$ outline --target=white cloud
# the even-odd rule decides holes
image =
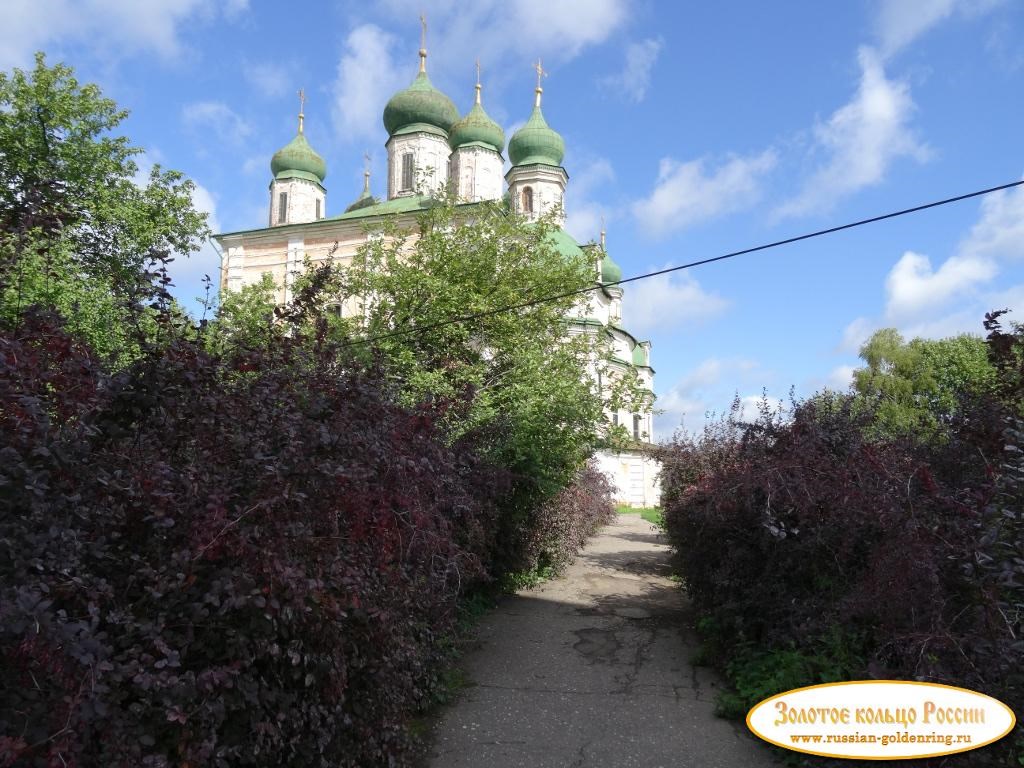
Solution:
[[[842,338],[837,351],[856,354],[859,354],[860,349],[878,327],[877,324],[865,317],[858,317],[849,323],[844,330]]]
[[[887,57],[894,54],[911,43],[926,32],[955,13],[969,17],[981,15],[1002,4],[1004,0],[881,0],[876,24],[882,54]]]
[[[625,286],[628,296],[624,301],[628,315],[625,319],[633,330],[644,335],[656,330],[664,330],[685,324],[702,322],[723,312],[730,305],[727,300],[715,294],[706,292],[694,278],[684,273],[674,273],[631,283]]]
[[[880,6],[877,24],[882,51],[887,57],[905,46],[929,29],[952,14],[957,0],[914,0],[910,2],[903,0],[883,0]]]
[[[775,397],[763,393],[758,395],[747,395],[740,398],[740,407],[737,416],[739,421],[751,423],[758,420],[763,412],[767,412],[771,416],[784,412],[786,408],[784,402],[781,398]]]
[[[937,269],[933,269],[928,257],[908,250],[893,267],[886,279],[887,306],[886,315],[891,320],[909,320],[940,309],[953,299],[970,296],[979,287],[994,279],[998,273],[1000,260],[1024,260],[1024,188],[1018,187],[989,195],[982,201],[980,218],[950,257]]]
[[[220,143],[238,144],[251,133],[251,126],[246,121],[223,102],[215,101],[203,101],[185,105],[182,110],[182,118],[186,126],[193,131],[211,131]]]
[[[1013,189],[992,193],[984,197],[981,206],[981,218],[972,228],[968,236],[958,248],[962,254],[978,257],[1006,260],[1015,260],[1024,259],[1024,186],[1019,186]]]
[[[622,71],[602,79],[603,84],[621,93],[627,99],[638,103],[643,100],[650,84],[651,72],[663,45],[660,39],[650,38],[639,42],[630,43],[626,48],[624,65]]]
[[[294,90],[298,90],[299,85],[293,82],[293,77],[290,67],[274,62],[258,62],[244,61],[242,67],[242,74],[252,87],[255,92],[266,97],[279,97],[284,95],[295,86]]]
[[[681,163],[670,158],[661,159],[656,187],[648,197],[634,202],[631,211],[645,231],[656,237],[750,206],[760,197],[762,177],[774,168],[777,161],[776,153],[770,149],[757,155],[746,157],[730,155],[725,162],[708,171],[704,159]]]
[[[393,36],[374,24],[364,24],[352,30],[346,39],[345,50],[338,64],[336,81],[333,88],[334,102],[332,112],[334,123],[347,139],[378,138],[381,132],[381,118],[385,104],[392,94],[406,84],[404,75],[399,72],[393,60],[392,51],[396,41]]]
[[[189,310],[196,310],[194,300],[204,296],[203,277],[208,274],[212,282],[211,295],[216,298],[219,287],[221,261],[218,253],[212,243],[206,241],[199,251],[188,257],[177,255],[168,270],[174,285],[172,292]],[[192,201],[196,211],[208,213],[207,224],[214,233],[222,230],[218,216],[215,196],[205,187],[196,182],[192,195]]]
[[[887,306],[886,313],[889,318],[904,318],[947,303],[950,298],[992,278],[996,272],[996,266],[990,259],[967,256],[952,256],[937,270],[933,270],[929,258],[907,250],[892,269],[886,279]]]
[[[952,255],[935,269],[929,257],[907,250],[891,269],[885,280],[886,302],[884,314],[876,319],[861,317],[851,322],[845,330],[839,350],[855,354],[873,331],[881,327],[896,327],[905,338],[942,338],[963,333],[981,334],[984,312],[1007,307],[1024,313],[1024,284],[1006,287],[996,280],[1005,262],[1024,261],[1024,186],[987,195],[981,203],[979,218],[960,242]]]
[[[911,157],[922,163],[927,159],[930,150],[917,139],[909,124],[915,108],[907,82],[888,80],[878,54],[870,48],[862,47],[859,51],[861,78],[855,97],[814,128],[815,150],[825,153],[827,159],[806,182],[798,195],[778,208],[775,213],[778,217],[797,216],[826,211],[842,198],[882,181],[893,162],[904,157]]]
[[[833,369],[828,375],[827,380],[827,384],[830,389],[837,391],[846,391],[852,384],[855,367],[850,365],[840,365]]]
[[[659,395],[656,406],[659,412],[655,417],[655,431],[659,439],[670,435],[681,427],[690,432],[701,428],[709,416],[722,414],[728,411],[732,399],[738,390],[757,386],[769,374],[755,362],[750,360],[710,358],[703,361],[681,378],[666,392]],[[748,409],[747,401],[760,400],[758,396],[742,399],[743,407]]]
[[[532,72],[529,65],[539,56],[549,64],[572,60],[586,47],[601,44],[628,21],[631,0],[480,0],[469,4],[452,0],[387,0],[378,4],[390,21],[402,23],[409,33],[403,33],[403,79],[411,80],[415,72],[418,31],[412,24],[422,11],[428,19],[428,47],[431,73],[464,72],[468,81],[474,58],[481,56],[485,83],[490,88],[512,81],[521,89],[524,101],[532,96]],[[461,104],[460,94],[450,94]],[[462,95],[468,100],[471,90]]]
[[[604,205],[592,199],[593,193],[608,186],[615,178],[615,172],[609,161],[603,157],[579,165],[580,169],[574,175],[566,200],[566,219],[565,228],[579,242],[597,241],[600,232],[602,217],[609,218],[611,211]]]
[[[167,59],[178,57],[184,48],[179,34],[186,21],[196,18],[209,18],[221,12],[230,19],[247,9],[245,0],[227,0],[223,3],[212,0],[58,0],[9,0],[4,4],[3,23],[0,27],[0,69],[30,66],[34,51],[69,44],[86,44],[96,53],[105,56],[150,52]]]
[[[548,0],[515,0],[511,3],[493,2],[497,8],[507,7],[507,26],[502,30],[522,48],[558,52],[566,59],[574,58],[585,46],[602,42],[627,18],[628,3],[623,0],[562,0],[555,2]]]

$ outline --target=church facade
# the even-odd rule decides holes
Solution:
[[[607,423],[624,427],[638,445],[651,441],[654,374],[650,343],[637,339],[623,327],[621,270],[606,251],[603,231],[599,242],[580,244],[563,229],[563,208],[569,177],[563,166],[564,139],[546,123],[541,106],[540,64],[532,114],[506,145],[510,167],[505,171],[505,132],[484,111],[478,75],[475,102],[465,116],[460,116],[453,102],[430,82],[426,69],[427,50],[421,47],[419,72],[409,87],[395,94],[386,105],[382,119],[387,133],[387,197],[381,200],[371,195],[369,171],[364,174],[364,191],[339,214],[328,215],[325,162],[304,136],[302,109],[296,136],[272,157],[266,227],[215,235],[222,253],[221,291],[236,291],[270,274],[278,288],[277,299],[281,304],[290,301],[295,280],[307,264],[330,259],[347,264],[369,237],[367,225],[387,219],[412,225],[434,196],[447,187],[455,190],[461,204],[506,199],[509,208],[530,221],[551,214],[558,224],[553,245],[565,255],[586,257],[594,266],[594,290],[569,320],[569,334],[603,335],[612,348],[611,364],[599,373],[596,363],[588,373],[599,387],[609,386],[605,378],[635,373],[649,397],[647,405],[637,412],[607,410]],[[638,449],[617,451],[601,450],[595,459],[613,482],[618,503],[653,507],[660,499],[656,464]]]

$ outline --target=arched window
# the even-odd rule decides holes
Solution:
[[[525,213],[533,213],[534,207],[533,190],[529,187],[525,187],[522,191],[522,211]]]

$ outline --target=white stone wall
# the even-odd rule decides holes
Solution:
[[[499,200],[503,194],[502,159],[498,153],[480,146],[465,146],[457,149],[451,156],[451,176],[457,183],[457,194],[461,201],[474,202],[484,200]]]
[[[660,463],[637,451],[615,451],[601,450],[594,455],[599,470],[607,476],[613,487],[613,498],[617,504],[624,504],[633,507],[654,507],[661,504]]]
[[[388,159],[388,199],[416,194],[418,192],[435,193],[444,188],[448,180],[448,163],[451,152],[446,139],[433,133],[423,132],[416,132],[391,137],[387,143]],[[412,189],[402,189],[402,155],[412,152],[414,172]]]
[[[564,197],[568,176],[562,168],[538,164],[527,166],[512,166],[505,176],[513,205],[515,210],[529,219],[534,220],[554,209],[559,210],[556,220],[558,226],[562,226],[565,220],[564,205]],[[533,190],[533,213],[523,210],[523,190],[528,187]]]
[[[317,220],[316,211],[316,202],[320,200],[320,218],[326,217],[326,205],[325,194],[322,187],[306,179],[290,178],[279,180],[275,179],[270,186],[270,200],[269,221],[270,227],[282,224],[305,223]],[[279,195],[283,192],[287,193],[287,207],[285,219],[280,219]]]

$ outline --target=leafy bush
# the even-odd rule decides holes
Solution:
[[[403,720],[429,697],[438,673],[439,637],[450,631],[459,592],[484,577],[502,478],[459,447],[445,448],[426,414],[398,407],[371,380],[341,371],[332,358],[284,344],[262,357],[211,358],[184,340],[117,376],[109,376],[55,321],[38,318],[0,337],[0,499],[0,765],[40,765],[386,765],[403,751]]]
[[[611,487],[607,477],[592,465],[588,465],[577,474],[572,483],[543,504],[523,531],[523,554],[527,570],[548,569],[556,573],[569,564],[589,537],[614,518]]]
[[[1024,710],[1024,616],[1023,437],[1018,416],[1022,397],[1019,373],[1024,334],[1003,334],[992,314],[988,345],[994,369],[1002,371],[1000,398],[987,394],[962,398],[944,441],[925,443],[910,435],[878,439],[873,412],[851,396],[822,395],[796,405],[787,420],[765,413],[753,424],[742,424],[734,417],[710,425],[701,439],[679,439],[665,452],[663,478],[666,525],[679,554],[685,584],[702,616],[706,641],[729,660],[725,667],[737,691],[722,702],[722,708],[736,715],[766,696],[800,685],[861,677],[931,680],[974,688],[998,697],[1018,712]],[[957,759],[972,765],[1005,765],[1013,740]]]
[[[154,168],[145,189],[135,185],[134,147],[112,132],[125,115],[94,86],[80,87],[66,66],[47,67],[41,55],[32,74],[0,75],[0,154],[8,160],[0,189],[0,766],[397,766],[409,763],[407,720],[447,686],[443,667],[462,597],[516,569],[551,569],[566,562],[610,507],[608,490],[591,471],[571,480],[593,446],[600,402],[581,382],[585,345],[564,341],[563,306],[546,304],[529,313],[497,314],[471,332],[453,323],[443,335],[394,337],[389,344],[346,345],[353,337],[503,304],[528,286],[540,294],[575,283],[587,265],[561,262],[538,228],[494,210],[477,226],[449,227],[452,205],[425,215],[416,275],[392,266],[398,316],[363,329],[324,315],[330,269],[312,269],[298,281],[288,307],[272,307],[272,284],[259,284],[224,299],[216,320],[196,327],[167,294],[169,254],[194,252],[208,230],[182,175]],[[425,285],[435,301],[418,309]]]

